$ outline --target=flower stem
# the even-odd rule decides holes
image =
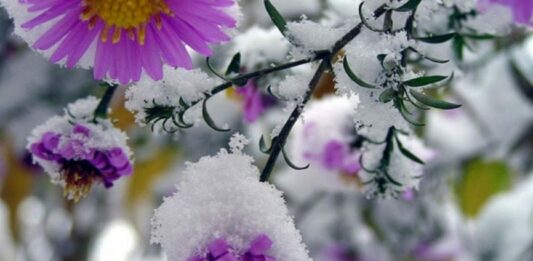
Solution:
[[[277,137],[273,139],[272,150],[259,180],[263,182],[267,182],[271,174],[278,158],[281,152],[292,129],[299,118],[301,114],[306,103],[310,100],[315,89],[319,82],[322,75],[326,70],[329,66],[329,59],[323,59],[318,68],[315,74],[309,84],[309,89],[304,97],[304,99],[301,104],[294,109],[289,118],[285,124]]]
[[[94,113],[94,120],[98,119],[98,118],[102,119],[106,119],[108,116],[108,111],[110,104],[110,103],[115,92],[119,85],[104,83],[101,85],[106,87],[106,90],[103,96]]]
[[[214,95],[223,91],[233,86],[235,82],[241,82],[262,77],[272,73],[285,70],[305,64],[313,62],[324,59],[328,54],[329,56],[329,51],[321,51],[316,53],[315,57],[300,60],[284,64],[277,66],[256,71],[241,75],[234,78],[216,87],[211,91],[211,95]]]
[[[331,66],[331,61],[343,48],[360,34],[363,26],[362,21],[335,43],[332,49],[327,55],[322,55],[321,62],[309,84],[309,89],[305,95],[302,103],[294,109],[289,118],[282,128],[278,136],[273,139],[272,148],[269,157],[260,177],[260,182],[265,182],[269,180],[278,158],[286,143],[287,139],[291,132],[295,124],[300,117],[306,104],[309,102],[322,76]],[[383,15],[386,11],[385,5],[381,5],[374,13],[375,18]]]

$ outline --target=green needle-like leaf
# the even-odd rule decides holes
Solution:
[[[396,97],[396,92],[392,89],[390,88],[385,90],[380,94],[379,99],[380,102],[387,103],[394,99],[395,95]]]
[[[411,0],[409,1],[400,7],[396,9],[394,9],[394,11],[401,12],[407,12],[415,10],[421,2],[423,0]]]
[[[208,112],[207,107],[207,101],[209,97],[206,97],[203,102],[202,109],[202,114],[205,121],[208,126],[217,131],[222,132],[227,132],[231,130],[229,129],[227,129],[218,127]]]
[[[284,36],[286,36],[287,28],[287,23],[283,17],[280,13],[271,2],[270,0],[264,0],[265,5],[267,12],[269,15],[271,19],[274,24]]]
[[[413,91],[415,90],[409,90],[410,94],[417,100],[423,104],[431,107],[439,109],[448,110],[455,109],[461,107],[461,105],[456,104],[440,100],[423,94],[419,92]]]
[[[234,55],[226,71],[225,75],[228,76],[231,74],[237,74],[240,72],[241,62],[241,55],[242,54],[238,53]]]
[[[285,161],[286,161],[287,165],[292,168],[296,170],[304,170],[309,168],[310,166],[310,164],[307,165],[303,167],[299,167],[297,166],[293,163],[292,162],[287,155],[285,148],[281,148],[283,149],[281,151]]]
[[[444,80],[448,78],[448,76],[425,76],[421,77],[405,81],[404,84],[411,87],[421,87],[437,83]]]
[[[376,88],[376,86],[369,84],[359,78],[352,70],[350,66],[346,57],[345,56],[343,63],[344,69],[351,80],[362,87],[367,88]]]
[[[425,165],[425,162],[415,155],[412,152],[405,148],[397,136],[395,136],[395,139],[398,145],[400,152],[405,156],[411,160],[418,163],[422,165]]]
[[[272,146],[269,147],[266,143],[263,134],[260,139],[259,144],[260,151],[266,154],[269,154],[272,150]]]
[[[438,44],[446,42],[450,40],[456,36],[456,33],[450,33],[448,34],[431,36],[427,37],[423,37],[415,38],[416,40],[421,41],[427,43],[434,44]]]

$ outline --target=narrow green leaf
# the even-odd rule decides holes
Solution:
[[[419,109],[420,110],[426,111],[431,109],[425,106],[420,104],[412,99],[410,95],[407,94],[406,97],[409,102],[410,103],[415,107]]]
[[[436,75],[438,76],[425,76],[409,80],[402,82],[406,85],[412,87],[421,87],[429,85],[445,80],[449,76],[442,76]]]
[[[403,107],[400,107],[398,108],[402,117],[409,123],[414,126],[419,127],[424,127],[425,125],[424,123],[420,123],[410,118],[406,113],[406,112]]]
[[[379,54],[378,56],[377,54],[377,59],[379,60],[382,65],[383,65],[385,59],[387,55],[385,54]]]
[[[207,108],[207,103],[208,97],[206,97],[203,102],[202,109],[202,114],[205,121],[208,126],[217,131],[222,132],[227,132],[231,130],[218,127],[214,121],[209,114]]]
[[[173,117],[173,122],[174,120],[175,124],[177,119],[177,123],[180,123],[175,125],[177,125],[181,128],[185,129],[190,128],[194,126],[194,124],[185,122],[184,117],[184,112],[182,113],[178,113],[177,116],[178,118]]]
[[[423,104],[431,107],[440,109],[447,110],[455,109],[461,107],[461,105],[455,104],[437,99],[423,94],[419,92],[413,91],[415,90],[409,90],[410,94],[417,100]]]
[[[282,148],[282,154],[288,166],[296,170],[304,170],[309,168],[310,166],[310,164],[307,165],[303,167],[299,167],[297,166],[293,163],[292,162],[287,155],[285,148]]]
[[[395,95],[396,97],[396,92],[391,88],[385,90],[380,94],[379,99],[380,102],[387,103],[394,99]]]
[[[104,119],[108,118],[109,106],[111,101],[118,86],[119,85],[104,83],[101,86],[105,88],[105,92],[98,105],[93,114],[95,122],[97,118]]]
[[[276,26],[283,35],[286,35],[287,29],[287,23],[283,17],[280,13],[271,2],[270,0],[264,0],[266,10],[275,26]]]
[[[180,106],[184,109],[189,108],[190,106],[190,105],[186,103],[182,97],[180,97],[179,102]]]
[[[415,49],[416,48],[409,47],[410,50],[417,53],[418,54],[423,58],[430,61],[437,63],[441,63],[442,64],[447,63],[450,61],[445,59],[440,59],[428,56]]]
[[[362,2],[359,6],[359,14],[361,21],[365,27],[372,31],[377,32],[384,32],[386,31],[382,29],[378,29],[374,27],[370,24],[368,22],[366,17],[364,16],[363,11],[364,2]]]
[[[384,26],[383,30],[388,32],[391,31],[392,31],[394,24],[392,17],[393,12],[391,11],[393,10],[390,10],[386,12],[384,20]]]
[[[228,76],[231,74],[237,74],[240,72],[241,64],[241,55],[242,54],[238,53],[234,55],[226,71],[225,75]]]
[[[269,154],[272,150],[272,146],[269,147],[266,143],[263,134],[260,139],[259,144],[260,151],[266,154]]]
[[[477,40],[494,40],[492,39],[498,38],[498,36],[487,34],[478,35],[472,34],[462,34],[463,37],[472,39]]]
[[[411,0],[406,3],[398,8],[394,9],[394,11],[401,12],[407,12],[415,10],[421,2],[423,0]]]
[[[409,123],[417,127],[422,127],[426,125],[422,123],[420,123],[410,118],[409,113],[406,108],[401,99],[395,99],[394,102],[394,106],[400,113],[403,118]]]
[[[455,37],[452,44],[454,52],[457,58],[461,61],[463,60],[464,56],[464,47],[466,44],[464,38],[460,36],[456,36],[458,37]]]
[[[425,165],[425,162],[415,155],[412,152],[405,148],[397,136],[395,136],[396,143],[398,144],[399,149],[402,154],[411,160],[418,163],[422,165]]]
[[[431,36],[427,37],[423,37],[415,38],[415,40],[418,40],[427,43],[433,44],[437,44],[446,42],[450,40],[456,36],[456,33],[450,33],[448,34]]]
[[[272,85],[268,85],[266,89],[268,94],[273,97],[277,99],[281,99],[276,95],[275,95],[272,89]]]
[[[215,70],[210,61],[210,57],[207,57],[206,59],[206,63],[209,70],[215,75],[224,81],[227,81],[227,79],[217,71]]]
[[[348,62],[347,57],[345,57],[343,63],[344,69],[349,77],[357,84],[365,88],[376,88],[375,86],[367,83],[359,78],[352,70]]]
[[[386,172],[385,170],[384,174],[388,182],[392,183],[392,184],[400,187],[404,185],[403,184],[397,181],[393,178],[391,177],[387,170]]]

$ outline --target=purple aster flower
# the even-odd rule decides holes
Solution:
[[[346,174],[356,174],[361,168],[359,161],[359,152],[355,151],[350,148],[349,144],[336,140],[332,140],[325,143],[324,148],[318,148],[319,153],[311,152],[306,152],[305,157],[309,160],[319,161],[322,167],[328,170],[336,171],[340,171]]]
[[[533,25],[532,17],[533,15],[533,1],[529,0],[483,0],[480,2],[483,10],[483,5],[490,4],[497,4],[505,6],[511,9],[513,13],[514,20],[516,23],[528,25]]]
[[[245,252],[241,253],[235,251],[225,239],[221,238],[217,239],[210,243],[208,247],[207,246],[208,252],[203,256],[195,256],[188,259],[187,261],[276,261],[276,259],[266,254],[272,246],[273,242],[268,236],[264,234],[259,234],[250,244],[249,248]]]
[[[244,99],[243,103],[244,119],[246,122],[251,123],[255,122],[262,114],[265,110],[275,104],[275,100],[274,98],[263,93],[257,86],[253,80],[249,80],[246,85],[242,87],[237,89],[237,93]]]
[[[236,4],[234,0],[28,0],[2,0],[8,11],[15,19],[17,33],[30,43],[32,47],[45,53],[53,63],[64,63],[69,69],[77,65],[84,67],[94,67],[94,75],[96,79],[110,78],[125,84],[139,80],[143,72],[155,80],[163,79],[163,63],[173,67],[192,68],[192,62],[186,47],[190,47],[206,57],[213,54],[208,44],[229,41],[229,36],[224,32],[224,28],[232,28],[236,26],[236,20],[225,11]]]
[[[113,182],[121,177],[132,174],[132,164],[125,150],[120,147],[101,148],[91,145],[91,137],[93,133],[87,126],[80,124],[75,124],[68,132],[58,133],[50,131],[44,133],[39,140],[29,145],[30,151],[38,162],[45,165],[49,164],[58,165],[59,178],[65,185],[65,196],[77,201],[88,193],[95,182],[102,182],[106,188],[113,187]]]
[[[93,119],[87,115],[92,115],[98,103],[96,98],[92,97],[80,100],[68,106],[69,110],[74,111],[77,116],[71,113],[61,117],[57,116],[50,119],[45,123],[33,130],[27,147],[35,162],[41,166],[51,177],[53,182],[63,186],[65,197],[77,201],[86,195],[94,183],[101,183],[107,188],[112,187],[114,182],[124,176],[130,175],[133,171],[132,162],[130,158],[131,152],[126,142],[127,136],[122,132],[114,127],[109,119],[86,120]],[[86,113],[82,111],[89,109]]]

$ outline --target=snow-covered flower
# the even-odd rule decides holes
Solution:
[[[320,101],[310,104],[307,111],[304,113],[303,120],[296,126],[295,131],[296,135],[292,148],[295,157],[299,161],[308,161],[318,166],[322,169],[347,175],[356,175],[360,169],[359,162],[360,152],[356,145],[358,137],[355,130],[355,125],[352,116],[357,105],[357,99],[351,99],[343,97],[328,97]]]
[[[240,151],[248,141],[241,135],[235,135],[230,143],[231,151],[222,150],[215,156],[202,158],[198,163],[189,163],[184,173],[184,181],[178,184],[176,193],[165,201],[155,212],[152,222],[152,242],[161,244],[169,260],[175,261],[188,260],[286,260],[301,261],[310,259],[285,205],[281,192],[271,185],[259,182],[259,170],[253,164],[253,159]]]
[[[505,6],[512,10],[513,16],[516,23],[528,25],[533,25],[533,18],[532,20],[533,12],[533,1],[529,0],[480,0],[480,5],[494,4],[501,5]]]
[[[126,143],[127,137],[124,133],[113,127],[111,121],[106,119],[94,119],[93,113],[99,101],[92,96],[69,105],[67,112],[64,116],[55,116],[42,125],[33,130],[32,134],[29,138],[28,149],[32,154],[34,159],[51,177],[53,182],[59,184],[64,187],[64,193],[67,198],[77,201],[86,195],[94,183],[101,183],[107,188],[112,187],[114,182],[120,178],[132,174],[132,167],[131,152]]]
[[[260,260],[271,261],[276,261],[276,259],[272,257],[267,255],[266,253],[272,246],[273,242],[268,236],[264,234],[260,234],[255,238],[251,242],[249,248],[242,254],[236,253],[229,243],[224,238],[220,238],[215,240],[208,245],[208,253],[191,257],[186,261],[203,261],[220,260],[239,261],[237,260],[248,261]]]
[[[181,68],[176,69],[165,67],[165,74],[162,81],[156,82],[150,79],[144,79],[130,87],[127,91],[126,95],[127,99],[126,104],[126,108],[135,114],[136,122],[142,126],[149,124],[153,125],[160,123],[162,128],[168,129],[172,129],[176,123],[180,125],[188,124],[193,124],[201,115],[201,102],[212,89],[220,83],[219,79],[214,79],[205,73],[198,69],[188,71]],[[180,124],[180,120],[185,121]]]
[[[54,63],[63,63],[70,69],[77,65],[85,68],[94,67],[94,78],[99,79],[110,78],[124,84],[139,80],[143,72],[155,80],[163,78],[163,63],[175,67],[192,68],[192,62],[186,47],[190,47],[206,57],[213,54],[208,44],[226,41],[230,39],[223,29],[236,27],[236,19],[230,13],[235,5],[235,0],[200,1],[192,0],[55,0],[48,1],[31,0],[1,0],[3,4],[15,21],[15,32],[25,40],[34,48],[42,52]]]

